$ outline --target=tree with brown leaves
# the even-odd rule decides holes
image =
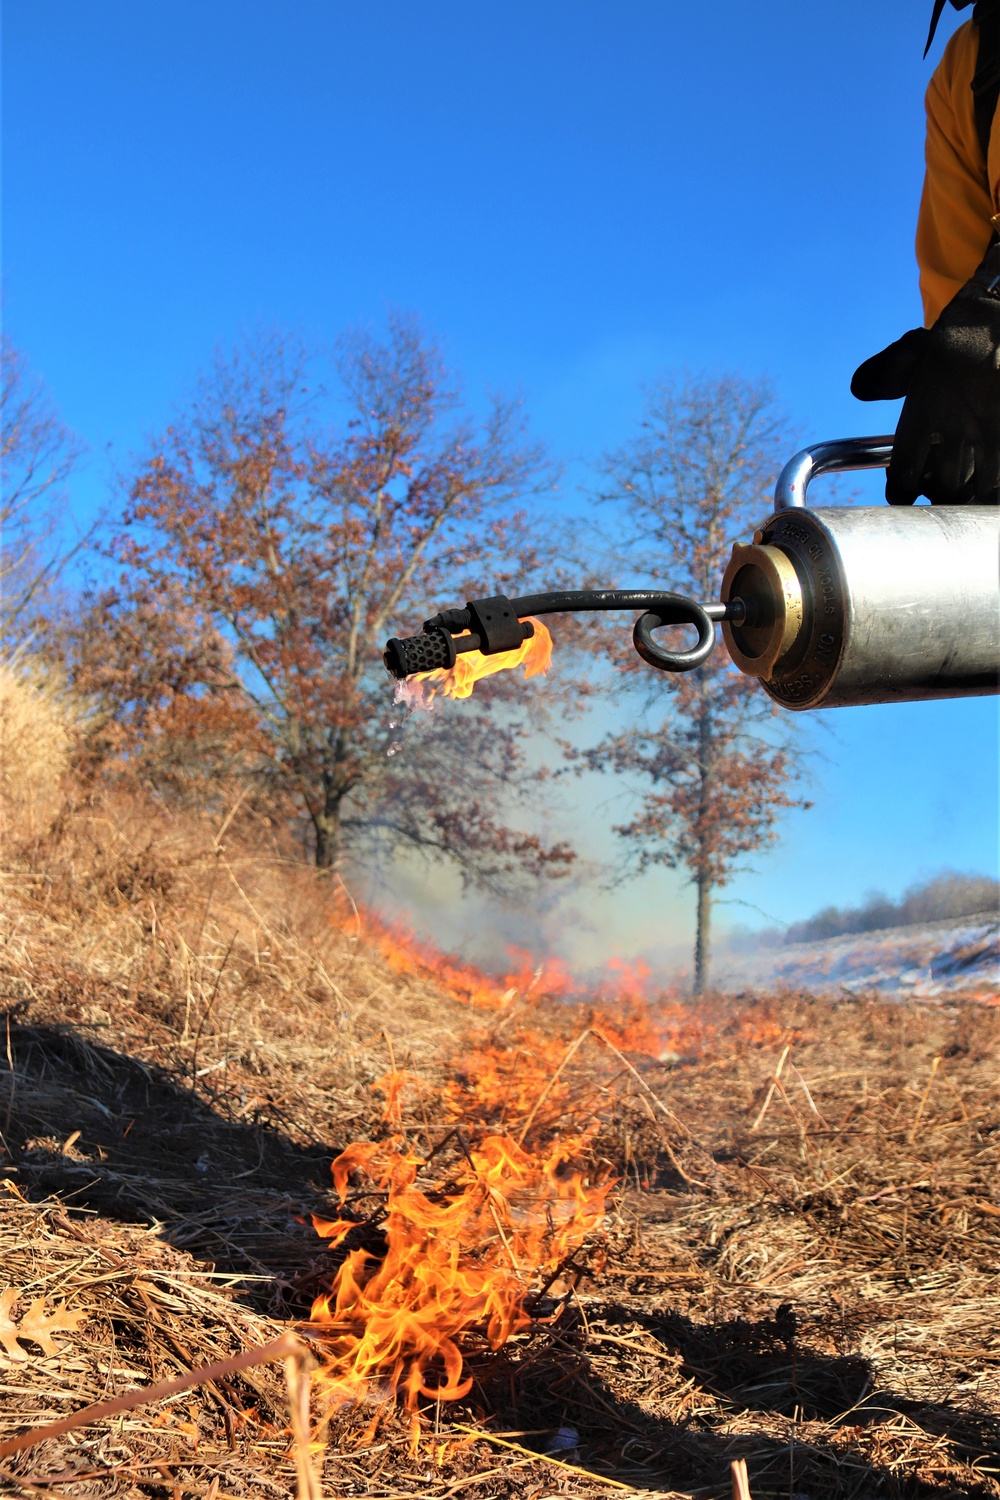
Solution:
[[[537,779],[527,775],[520,744],[527,727],[510,685],[495,679],[458,712],[415,714],[405,726],[380,659],[385,636],[462,597],[504,590],[534,570],[529,527],[516,504],[551,483],[541,453],[527,442],[518,406],[496,400],[478,427],[463,414],[436,352],[409,321],[395,319],[383,341],[361,334],[342,343],[337,363],[340,427],[324,424],[324,392],[313,385],[313,362],[286,344],[266,341],[218,363],[184,416],[167,430],[134,477],[122,525],[109,550],[121,570],[118,586],[95,599],[76,649],[78,686],[104,703],[104,730],[126,755],[154,743],[176,765],[185,744],[213,764],[231,751],[249,778],[306,823],[316,864],[325,868],[406,849],[454,862],[468,879],[497,884],[525,871],[561,873],[572,851],[508,826],[509,805],[529,796]]]
[[[626,690],[633,699],[639,682],[645,694],[639,726],[609,736],[580,757],[589,768],[618,773],[644,785],[637,816],[615,830],[635,852],[636,872],[657,865],[687,868],[697,892],[694,990],[701,994],[708,983],[713,895],[730,880],[745,856],[774,841],[780,812],[804,804],[789,791],[800,770],[800,755],[791,727],[754,681],[735,671],[720,646],[707,665],[687,675],[652,674],[632,657],[622,663]],[[617,550],[621,572],[706,601],[716,599],[733,542],[743,540],[770,511],[770,492],[789,441],[768,386],[727,376],[658,386],[651,394],[638,437],[605,459],[601,500],[615,506],[620,529]]]

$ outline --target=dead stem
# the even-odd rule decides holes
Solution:
[[[295,1335],[286,1333],[268,1344],[191,1371],[185,1376],[148,1387],[128,1391],[114,1399],[86,1407],[58,1421],[47,1424],[0,1443],[0,1459],[68,1433],[78,1428],[95,1424],[145,1405],[155,1405],[174,1396],[258,1365],[299,1358],[303,1347]]]

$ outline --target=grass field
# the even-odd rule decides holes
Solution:
[[[495,982],[386,931],[354,911],[342,887],[253,846],[223,819],[181,818],[136,797],[79,794],[46,808],[8,796],[0,968],[6,1018],[0,1038],[0,1292],[0,1492],[28,1496],[402,1496],[729,1495],[731,1461],[746,1458],[752,1496],[1000,1496],[1000,1013],[990,995],[929,1006],[854,996],[746,993],[697,1008],[620,982],[616,993],[568,997],[530,968]],[[12,1453],[2,1443],[87,1406],[239,1356],[291,1329],[304,1341],[294,1358],[233,1370]],[[330,1163],[349,1147],[340,1202]]]

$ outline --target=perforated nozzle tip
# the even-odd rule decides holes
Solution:
[[[421,634],[406,638],[391,638],[386,644],[383,654],[384,665],[393,678],[402,680],[417,673],[439,669],[447,669],[454,666],[456,658],[455,646],[452,637],[443,628],[435,628]]]

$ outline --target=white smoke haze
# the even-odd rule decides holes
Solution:
[[[546,886],[526,888],[523,902],[501,900],[485,892],[463,890],[458,874],[409,859],[354,876],[355,893],[386,920],[399,921],[443,949],[499,974],[511,968],[511,950],[526,951],[539,960],[557,961],[583,986],[598,984],[616,961],[648,969],[647,989],[690,990],[695,909],[694,891],[684,871],[661,868],[633,878],[625,849],[612,827],[628,821],[635,801],[624,783],[588,773],[580,777],[565,774],[545,782],[544,805],[526,825],[550,841],[567,838],[579,852],[571,874]],[[754,865],[717,893],[711,938],[711,983],[730,992],[775,983],[854,989],[866,985],[901,994],[916,974],[924,985],[957,954],[969,952],[985,974],[990,967],[990,912],[996,912],[998,884],[993,875],[901,871],[895,896],[852,889],[843,871],[830,882],[840,902],[808,904],[812,887],[785,879],[778,887],[795,888],[800,904],[790,911],[773,898],[774,871],[804,862],[809,876],[816,870],[810,851],[815,824],[809,812],[790,815],[777,845],[754,856]],[[608,702],[599,700],[565,726],[566,737],[579,744],[591,743],[614,718]],[[909,931],[897,942],[842,944],[828,953],[823,945],[847,934],[940,922],[925,942]],[[431,707],[417,683],[398,683],[395,696],[403,712]],[[556,770],[551,742],[539,734],[530,748],[529,760],[535,769]],[[986,912],[985,933],[968,935],[965,915]],[[438,700],[434,707],[453,714],[462,708]]]
[[[400,921],[444,949],[499,974],[510,968],[515,949],[540,960],[558,961],[583,988],[600,988],[619,961],[646,970],[645,989],[690,993],[694,898],[682,875],[666,872],[640,878],[624,893],[600,889],[591,870],[561,881],[526,903],[499,902],[481,893],[463,892],[458,876],[437,874],[431,883],[422,867],[399,864],[357,892],[385,918]],[[852,993],[876,991],[885,995],[941,998],[961,990],[995,988],[1000,982],[1000,923],[992,878],[943,872],[909,888],[896,904],[874,895],[863,906],[842,913],[843,931],[826,933],[830,912],[817,913],[813,938],[800,937],[812,924],[749,927],[720,912],[712,950],[712,986],[731,993],[777,985]],[[895,915],[893,924],[874,925],[887,906]],[[964,904],[955,892],[966,891]]]

